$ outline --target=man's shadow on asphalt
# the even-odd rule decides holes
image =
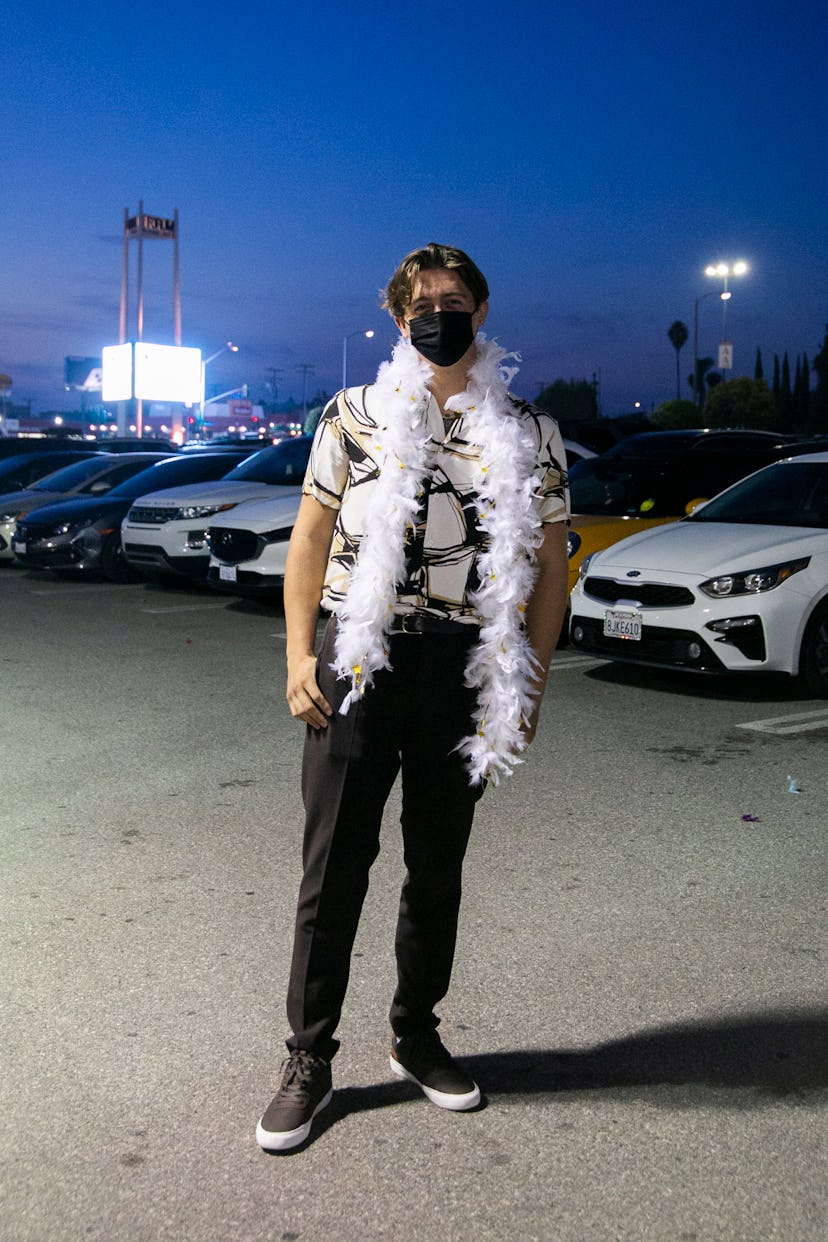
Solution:
[[[578,1050],[517,1049],[462,1057],[462,1063],[479,1082],[489,1100],[554,1096],[563,1104],[584,1094],[635,1098],[644,1094],[667,1108],[684,1109],[695,1107],[753,1108],[781,1100],[796,1104],[809,1103],[828,1087],[828,1010],[747,1015],[708,1023],[680,1025],[641,1031],[626,1038]],[[363,1087],[337,1088],[331,1105],[315,1125],[315,1137],[346,1115],[423,1099],[418,1087],[408,1083],[391,1082]]]
[[[564,1106],[588,1095],[592,1098],[643,1098],[668,1109],[681,1110],[696,1108],[753,1109],[781,1101],[795,1106],[814,1104],[828,1086],[828,1009],[744,1015],[707,1023],[669,1026],[642,1031],[622,1039],[578,1050],[519,1049],[461,1057],[462,1064],[480,1084],[485,1096],[477,1112],[495,1097],[499,1102],[548,1096]],[[416,1085],[395,1080],[363,1087],[336,1088],[331,1105],[315,1120],[309,1140],[291,1151],[300,1152],[347,1115],[423,1100]]]

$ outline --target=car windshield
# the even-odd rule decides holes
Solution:
[[[32,491],[59,492],[70,491],[90,478],[105,471],[107,465],[116,460],[103,455],[91,457],[62,468],[42,479],[32,486]]]
[[[307,436],[284,441],[259,451],[237,466],[226,476],[228,481],[239,480],[276,485],[301,485],[307,465],[313,437]]]
[[[743,480],[685,520],[697,522],[726,522],[828,529],[828,462],[785,462],[772,465]]]
[[[201,456],[176,457],[145,468],[111,490],[109,496],[135,499],[148,493],[187,484],[212,481],[223,478],[230,470],[234,456],[226,453]]]
[[[667,430],[637,433],[619,441],[604,453],[606,459],[655,457],[662,458],[672,453],[687,452],[707,454],[740,454],[761,451],[771,452],[775,448],[783,448],[788,438],[781,434],[760,430],[717,430],[688,429],[684,430]]]
[[[721,490],[722,484],[715,486],[704,469],[689,470],[684,462],[628,459],[607,460],[604,456],[574,463],[568,473],[572,514],[616,516],[635,516],[651,518],[678,517],[684,514],[689,501],[706,498]]]
[[[15,454],[0,463],[0,486],[8,479],[12,480],[25,478],[40,479],[62,467],[84,459],[80,455],[73,457],[71,452],[57,453],[38,452],[30,454]]]
[[[663,457],[666,451],[676,451],[690,447],[698,440],[700,433],[697,429],[685,431],[661,431],[637,433],[618,442],[604,453],[604,458],[613,459],[624,457],[646,457],[650,456]]]

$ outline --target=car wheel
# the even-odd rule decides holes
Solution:
[[[123,550],[119,531],[115,531],[104,540],[101,552],[101,569],[106,578],[110,581],[118,583],[124,583],[138,580],[137,576],[128,563]]]
[[[799,664],[801,681],[811,697],[828,697],[828,602],[823,602],[817,608],[808,623],[803,640]]]

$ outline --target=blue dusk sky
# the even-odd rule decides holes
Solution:
[[[546,381],[599,376],[602,412],[611,415],[675,397],[676,367],[667,327],[680,318],[691,332],[681,358],[682,382],[692,369],[694,303],[699,302],[699,355],[715,355],[722,327],[721,284],[703,275],[711,261],[744,259],[750,274],[733,282],[727,320],[736,374],[752,374],[758,345],[769,375],[774,353],[814,357],[828,322],[826,7],[822,0],[659,3],[412,0],[407,3],[156,3],[127,6],[29,2],[7,16],[0,47],[2,163],[0,286],[0,371],[13,376],[12,401],[32,401],[34,411],[73,408],[79,398],[63,391],[64,355],[93,355],[118,340],[123,210],[180,218],[183,342],[210,354],[231,338],[241,349],[214,360],[207,379],[223,389],[247,381],[253,397],[265,396],[270,367],[280,371],[278,397],[303,399],[302,367],[312,367],[307,394],[340,387],[343,336],[371,328],[375,338],[350,338],[348,382],[370,381],[397,333],[377,297],[402,255],[431,239],[467,249],[492,287],[488,332],[524,358],[512,388],[531,399]],[[144,243],[145,339],[172,342],[172,242]],[[130,244],[132,326],[137,245]]]

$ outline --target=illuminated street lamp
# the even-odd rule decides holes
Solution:
[[[727,313],[728,303],[732,295],[728,288],[728,279],[732,276],[741,276],[748,272],[748,264],[743,261],[737,261],[731,265],[723,262],[713,265],[708,265],[705,270],[705,276],[721,279],[723,283],[723,288],[720,295],[723,310],[722,331],[718,361],[719,369],[724,372],[732,369],[733,361],[732,343],[727,339]]]
[[[344,390],[347,386],[347,371],[348,341],[354,337],[361,336],[371,340],[375,334],[373,330],[357,330],[343,337],[342,374],[342,387]]]
[[[225,344],[205,359],[202,360],[201,371],[201,397],[199,409],[199,427],[203,429],[205,414],[206,366],[226,351],[233,352],[238,352],[239,347],[229,340]]]
[[[724,263],[708,265],[705,270],[705,276],[722,279],[723,284],[722,292],[718,294],[723,303],[723,325],[719,356],[719,365],[721,371],[732,369],[732,347],[726,338],[727,304],[732,294],[728,289],[728,277],[733,276],[743,276],[748,270],[748,265],[742,260],[731,265]],[[697,405],[700,409],[702,392],[698,372],[698,310],[700,302],[706,298],[717,294],[718,290],[712,290],[694,299],[694,357],[693,374],[694,396]]]
[[[227,350],[231,352],[238,352],[239,347],[229,340],[223,346],[205,359],[203,361],[203,365],[205,366],[211,362],[221,354]]]

